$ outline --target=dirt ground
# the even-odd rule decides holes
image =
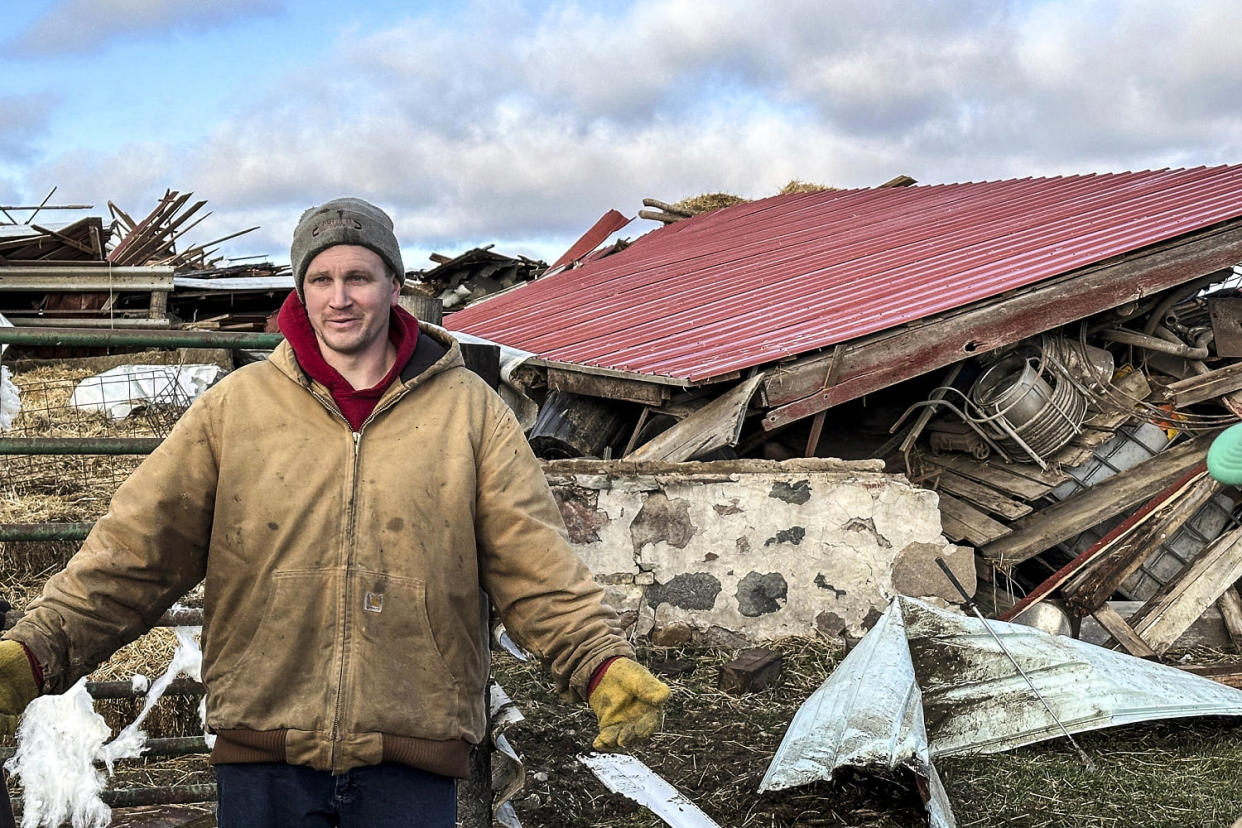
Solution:
[[[1144,723],[1076,736],[1096,767],[1087,773],[1063,738],[996,755],[941,759],[936,762],[961,827],[1059,828],[1078,826],[1227,827],[1242,813],[1242,719],[1198,718]],[[757,788],[793,714],[826,677],[842,655],[840,649],[820,639],[792,639],[773,645],[785,654],[784,678],[778,686],[739,698],[716,690],[718,668],[738,654],[727,650],[640,650],[640,658],[674,687],[662,733],[633,753],[724,827],[847,826],[878,828],[928,825],[923,806],[905,779],[851,775],[829,782],[760,795]],[[509,731],[509,739],[527,762],[527,783],[514,805],[523,825],[561,828],[662,826],[663,822],[629,800],[606,789],[576,757],[590,748],[595,722],[589,710],[558,701],[537,668],[506,655],[498,655],[493,672],[527,718]],[[1219,661],[1221,653],[1195,653],[1195,661]]]

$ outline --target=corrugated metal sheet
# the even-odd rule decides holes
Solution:
[[[552,276],[447,318],[447,326],[535,353],[544,359],[701,382],[734,371],[815,350],[958,307],[1227,220],[1242,217],[1242,165],[1204,168],[793,194],[738,205],[654,230],[618,254]]]
[[[953,825],[953,814],[932,761],[943,756],[1001,752],[1059,736],[1146,721],[1197,716],[1242,716],[1242,691],[1181,670],[1017,624],[958,615],[905,596],[897,596],[885,614],[796,713],[758,789],[763,793],[832,778],[844,766],[883,772],[904,767],[928,781],[932,796],[927,806],[932,825]]]

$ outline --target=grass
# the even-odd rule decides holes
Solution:
[[[937,763],[960,826],[1229,826],[1242,812],[1242,719],[1198,718],[1148,722],[1076,736],[1096,768],[1087,773],[1066,741],[1056,740],[996,755],[941,758]],[[691,665],[689,670],[670,680],[674,688],[662,733],[635,754],[723,826],[870,826],[886,828],[927,824],[922,805],[903,779],[848,772],[836,780],[759,796],[757,787],[794,712],[836,665],[840,652],[819,639],[790,639],[773,645],[785,655],[785,676],[780,686],[737,698],[714,689],[718,668],[737,654],[728,650],[644,649],[639,658],[658,671],[670,662]],[[508,737],[527,762],[528,783],[514,803],[523,824],[546,826],[624,826],[634,828],[664,825],[659,819],[620,796],[608,792],[574,756],[589,749],[595,723],[588,710],[558,701],[537,668],[502,654],[493,666],[495,675],[527,717]],[[1195,661],[1223,660],[1222,654],[1197,653]]]

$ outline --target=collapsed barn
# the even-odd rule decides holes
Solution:
[[[570,538],[635,633],[658,645],[704,642],[736,648],[812,634],[853,645],[888,616],[896,595],[947,606],[973,596],[995,617],[1021,620],[1150,659],[1190,640],[1224,646],[1242,639],[1242,551],[1236,494],[1208,478],[1203,463],[1212,435],[1242,415],[1242,301],[1235,267],[1242,259],[1242,166],[926,186],[901,178],[879,188],[792,193],[691,215],[661,203],[660,228],[633,239],[619,237],[631,222],[612,210],[552,266],[478,247],[411,276],[402,303],[461,336],[472,367],[496,386],[520,418],[557,497]],[[286,268],[211,259],[216,242],[175,250],[199,203],[170,192],[147,218],[135,222],[113,206],[110,227],[97,220],[0,226],[0,311],[15,325],[0,336],[22,350],[6,358],[22,388],[22,411],[0,436],[8,498],[0,533],[8,555],[21,544],[56,542],[64,555],[106,508],[108,494],[213,374],[181,376],[186,362],[230,367],[275,344],[269,319],[292,283]],[[126,412],[81,418],[77,384],[95,372],[135,362],[165,382],[142,403],[111,400]],[[81,359],[72,380],[39,372],[70,344],[75,356],[142,347],[166,349]],[[170,750],[203,750],[198,737],[165,745]],[[126,373],[126,392],[150,379]],[[176,377],[151,365],[174,362]]]
[[[935,490],[945,538],[974,549],[986,595],[1002,612],[1058,574],[1055,592],[1069,600],[1071,624],[1094,614],[1128,639],[1108,605],[1109,598],[1143,602],[1166,598],[1203,549],[1233,562],[1234,500],[1204,478],[1202,464],[1211,433],[1237,419],[1236,273],[1242,250],[1239,167],[785,194],[670,223],[608,256],[596,256],[447,317],[447,326],[528,353],[527,391],[545,394],[530,441],[548,457],[585,456],[668,462],[722,458],[877,460],[921,487]],[[1240,629],[1230,563],[1174,612],[1185,624],[1156,642],[1159,650],[1219,598],[1232,630]],[[833,611],[849,598],[820,588],[828,633],[852,633],[872,607]],[[918,593],[933,596],[944,586],[932,567]],[[807,551],[783,540],[785,561]],[[769,538],[792,527],[773,525]]]

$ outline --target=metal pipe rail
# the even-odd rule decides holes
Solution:
[[[0,455],[138,455],[149,454],[162,442],[163,438],[155,437],[49,437],[45,438],[0,438]]]
[[[0,344],[33,346],[158,347],[176,348],[185,347],[227,348],[237,350],[263,350],[273,348],[283,340],[283,335],[273,333],[204,331],[180,329],[168,330],[126,330],[122,328],[101,330],[62,328],[32,328],[2,327],[0,331]]]
[[[130,681],[119,680],[115,681],[87,681],[86,690],[91,697],[98,700],[141,698],[145,696],[147,691],[139,691],[134,689]],[[200,682],[190,679],[174,679],[165,690],[163,696],[179,696],[202,695],[205,691],[204,687]]]
[[[92,522],[50,522],[46,523],[16,524],[0,524],[0,542],[40,542],[63,541],[79,541],[84,540],[93,526]]]
[[[168,805],[201,803],[217,801],[216,784],[196,784],[192,785],[171,786],[133,789],[103,790],[99,797],[112,808],[122,808],[151,805]],[[18,814],[22,812],[23,799],[15,796],[12,801],[14,812]]]
[[[204,736],[193,737],[176,737],[148,739],[140,756],[134,759],[141,759],[155,757],[178,757],[209,753]],[[0,761],[6,761],[12,757],[16,751],[15,746],[0,747]]]

